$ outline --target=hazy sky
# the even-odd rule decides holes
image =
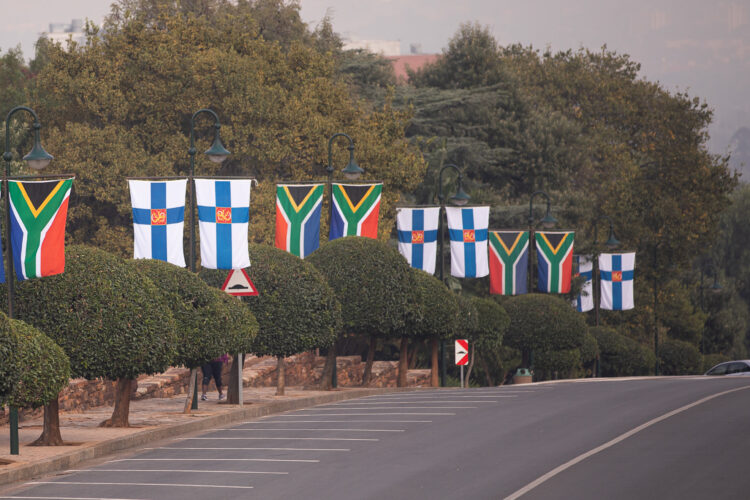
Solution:
[[[332,17],[334,30],[351,38],[400,40],[403,53],[408,53],[410,44],[419,43],[424,53],[438,53],[463,21],[477,21],[489,26],[501,44],[518,43],[556,50],[585,47],[595,50],[606,44],[609,49],[629,54],[642,65],[642,76],[661,82],[668,89],[678,89],[705,100],[716,111],[714,124],[710,130],[712,136],[711,147],[714,152],[725,152],[733,133],[741,126],[750,126],[750,0],[714,1],[696,0],[516,0],[319,0],[301,0],[302,18],[313,26],[327,13]],[[3,51],[20,43],[26,58],[33,54],[33,43],[52,21],[68,23],[73,18],[88,18],[98,24],[109,10],[109,0],[0,0],[0,47]]]

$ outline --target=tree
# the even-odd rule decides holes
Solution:
[[[702,373],[703,363],[701,354],[695,346],[690,343],[678,340],[667,339],[660,345],[659,352],[661,373],[665,375],[689,375]]]
[[[548,352],[575,349],[583,345],[586,326],[582,315],[574,310],[566,300],[552,295],[544,294],[527,294],[510,297],[502,303],[510,318],[510,324],[503,340],[504,345],[518,349],[522,352],[524,365],[528,366],[532,352]]]
[[[16,320],[10,320],[10,327],[8,331],[16,341],[17,370],[20,378],[6,398],[0,397],[0,403],[4,398],[4,403],[13,407],[26,407],[37,408],[45,405],[57,397],[58,393],[68,384],[70,376],[70,366],[68,358],[60,347],[48,337],[32,326],[22,321]],[[2,323],[9,321],[6,316],[2,315]]]
[[[334,342],[341,327],[341,308],[333,292],[319,271],[310,263],[284,251],[265,245],[250,245],[252,259],[251,278],[259,292],[259,296],[243,297],[243,301],[256,317],[260,328],[252,349],[257,355],[271,355],[277,358],[278,364],[277,395],[285,395],[284,358],[296,354],[318,348],[328,347]],[[203,270],[200,274],[210,283],[218,283],[225,271]]]
[[[131,381],[141,374],[150,374],[164,371],[171,363],[175,354],[175,323],[168,306],[153,283],[123,260],[104,251],[85,246],[71,245],[66,248],[66,266],[64,274],[19,282],[16,291],[16,312],[18,317],[45,332],[62,348],[70,359],[71,375],[88,379],[105,378],[117,381],[117,390],[113,415],[101,425],[128,426]],[[57,399],[53,399],[45,407],[44,432],[37,442],[41,444],[61,444]],[[7,301],[4,287],[0,294]]]
[[[656,360],[653,350],[620,333],[612,327],[604,326],[590,327],[590,333],[594,335],[600,351],[602,376],[609,377],[646,375],[652,372]]]
[[[253,318],[249,319],[250,323],[242,322],[238,324],[230,313],[228,305],[235,302],[224,301],[222,295],[227,295],[210,287],[199,277],[188,270],[163,261],[144,259],[127,261],[147,277],[156,285],[169,307],[176,323],[177,341],[177,353],[172,364],[184,366],[191,369],[191,379],[184,411],[190,412],[190,403],[198,374],[197,369],[211,360],[229,352],[240,352],[241,345],[250,345],[259,328]]]
[[[379,241],[362,237],[346,237],[330,241],[311,254],[307,259],[324,275],[342,306],[343,331],[369,337],[370,341],[362,385],[369,385],[377,339],[398,337],[403,330],[411,305],[407,302],[415,283],[406,261],[396,250]],[[331,362],[335,362],[335,345],[331,350]]]
[[[471,374],[479,352],[485,351],[496,351],[500,349],[502,345],[503,336],[510,323],[510,319],[506,311],[495,300],[475,296],[470,298],[470,301],[477,313],[477,319],[473,328],[466,330],[467,337],[470,343],[470,359],[466,375],[466,386],[468,387]]]

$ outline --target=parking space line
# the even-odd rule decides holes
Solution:
[[[253,450],[276,451],[332,451],[345,452],[352,451],[349,449],[338,448],[334,449],[307,448],[271,447],[163,447],[159,448],[145,448],[143,449],[158,450]]]
[[[408,401],[397,401],[391,400],[379,402],[359,402],[337,403],[332,403],[319,406],[357,405],[369,405],[392,404],[413,404],[430,403],[432,400],[436,403],[456,403],[454,404],[463,403],[496,403],[496,401],[484,400],[453,401],[436,399],[435,400],[427,399],[422,400]]]
[[[211,441],[216,440],[301,440],[324,441],[379,441],[379,438],[342,438],[320,437],[259,437],[198,437],[184,438],[184,440],[207,440]]]
[[[321,461],[317,459],[280,459],[258,458],[211,458],[210,461],[239,461],[262,462],[285,462],[318,463]],[[109,463],[135,461],[184,461],[205,462],[207,458],[132,458],[130,459],[122,459],[112,460],[104,463]],[[224,450],[227,448],[216,448]],[[205,449],[203,448],[193,448],[196,449]],[[186,449],[184,448],[175,448],[178,449]]]
[[[100,482],[82,482],[58,481],[54,482],[48,481],[27,482],[26,485],[43,485],[48,484],[55,485],[59,485],[63,484],[68,485],[95,485],[118,486],[140,486],[163,487],[177,487],[182,488],[186,487],[193,488],[213,488],[236,489],[253,489],[253,486],[239,486],[217,485],[189,484],[154,483],[134,483],[130,482],[126,483]]]
[[[392,407],[382,406],[384,407],[374,408],[372,409],[475,409],[478,407],[472,406],[428,406],[406,407]],[[345,409],[358,410],[364,409],[355,407],[353,408],[342,406],[338,406],[332,405],[335,406],[330,408],[326,408],[319,406],[314,408],[313,410],[325,411],[330,410],[341,410]],[[300,411],[310,411],[308,410],[297,410]],[[382,403],[385,404],[390,404],[388,403]]]
[[[330,413],[314,414],[286,415],[277,415],[277,417],[283,417],[287,418],[292,417],[307,417],[316,416],[320,417],[325,416],[368,416],[391,415],[429,415],[452,416],[457,414],[453,412],[382,412],[380,413]],[[298,410],[301,411],[315,411],[313,410]]]
[[[293,422],[262,420],[256,421],[248,421],[243,423],[242,425],[249,424],[280,424],[303,423],[364,423],[362,422],[371,423],[432,423],[432,420],[297,420]]]
[[[278,472],[256,471],[240,471],[194,470],[172,469],[74,469],[65,471],[66,473],[81,472],[85,473],[88,472],[136,472],[140,473],[145,472],[156,472],[160,473],[177,472],[193,473],[228,474],[256,474],[279,475],[286,475],[290,472]]]
[[[315,432],[319,431],[350,432],[403,432],[406,430],[400,429],[352,429],[332,428],[328,429],[318,428],[286,428],[282,429],[276,428],[234,428],[230,429],[215,429],[215,431],[292,431],[306,431]]]

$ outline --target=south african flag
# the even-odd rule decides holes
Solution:
[[[290,185],[280,183],[277,187],[276,206],[276,227],[275,246],[299,257],[304,258],[319,247],[321,210],[324,188],[324,184]]]
[[[379,211],[382,188],[382,183],[368,184],[350,184],[332,183],[333,206],[330,235],[330,240],[346,236],[359,236],[377,238],[377,231]]]
[[[570,291],[571,283],[574,232],[549,232],[542,231],[534,233],[538,259],[538,277],[537,290],[544,293],[566,293]]]

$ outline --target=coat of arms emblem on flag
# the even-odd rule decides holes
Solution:
[[[200,234],[201,265],[206,268],[215,269],[239,269],[249,267],[248,238],[250,194],[252,179],[218,179],[196,178],[195,184]]]
[[[599,269],[601,288],[601,298],[600,305],[603,310],[626,310],[634,308],[634,301],[633,286],[635,263],[635,253],[610,254],[600,254],[599,259]]]
[[[541,231],[535,233],[535,241],[537,250],[538,272],[538,277],[537,290],[544,293],[569,293],[571,284],[572,260],[573,252],[574,232],[551,232]]]
[[[186,267],[183,246],[183,235],[185,208],[185,197],[187,178],[177,180],[129,180],[134,229],[134,259],[154,259],[169,262],[181,267]]]
[[[276,203],[276,227],[275,246],[299,257],[304,258],[319,247],[321,210],[324,190],[324,184],[288,185],[278,184],[277,188]]]
[[[401,207],[397,208],[398,247],[400,252],[413,268],[420,269],[430,274],[435,273],[437,240],[440,210],[440,206],[430,207],[407,208]]]
[[[574,264],[577,270],[576,275],[585,278],[581,291],[573,302],[574,306],[578,312],[585,312],[594,309],[593,286],[593,261],[590,255],[574,255]]]
[[[489,205],[480,207],[446,207],[446,211],[450,236],[451,254],[451,275],[455,277],[476,278],[489,275],[487,243],[488,239]]]
[[[360,236],[372,238],[377,238],[377,230],[381,195],[382,191],[382,183],[366,184],[352,184],[332,183],[332,197],[333,201],[332,214],[330,225],[330,240],[346,236]]]
[[[529,231],[489,231],[489,254],[490,294],[508,295],[527,294],[528,251],[529,245]]]
[[[68,202],[74,178],[56,180],[30,181],[9,180],[10,222],[11,241],[15,271],[19,280],[55,275],[64,272],[65,262],[64,244]]]

